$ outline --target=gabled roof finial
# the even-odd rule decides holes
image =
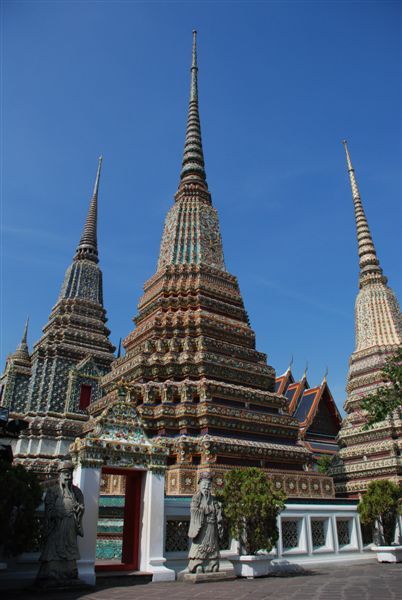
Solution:
[[[288,367],[286,372],[290,372],[291,370],[292,365],[293,367],[293,363],[294,359],[293,354],[292,354]]]
[[[307,375],[308,368],[309,368],[308,362],[306,359],[306,363],[304,371],[302,378],[302,379],[306,379]]]

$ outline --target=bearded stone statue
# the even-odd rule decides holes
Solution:
[[[45,497],[44,535],[44,546],[40,558],[41,565],[37,576],[36,585],[43,586],[72,585],[80,582],[78,578],[77,561],[79,556],[77,536],[83,537],[82,518],[84,511],[84,499],[81,490],[72,484],[73,463],[65,461],[58,467],[59,479],[58,483],[47,490]]]
[[[223,534],[221,505],[211,493],[211,486],[212,482],[211,477],[208,473],[202,473],[199,478],[198,483],[198,492],[193,496],[190,509],[191,513],[190,525],[188,534],[192,541],[191,547],[189,553],[188,571],[191,573],[202,572],[215,572],[219,571],[219,539]]]

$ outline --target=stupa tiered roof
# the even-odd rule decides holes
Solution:
[[[144,293],[139,303],[134,329],[124,340],[125,355],[116,360],[102,382],[106,395],[88,408],[95,417],[125,389],[137,409],[147,435],[153,438],[162,438],[170,450],[167,484],[167,494],[189,495],[195,492],[198,471],[208,469],[214,474],[216,485],[222,484],[224,472],[234,466],[258,466],[277,476],[277,485],[293,496],[331,497],[333,493],[332,480],[306,471],[312,455],[299,440],[299,423],[287,411],[287,399],[275,392],[275,371],[267,362],[267,356],[255,348],[255,334],[250,325],[236,277],[226,271],[217,210],[213,205],[207,182],[199,116],[196,35],[194,31],[189,109],[183,159],[180,180],[174,203],[167,214],[156,273],[144,284]]]

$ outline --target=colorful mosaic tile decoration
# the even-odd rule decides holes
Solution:
[[[207,183],[199,117],[196,36],[194,32],[189,109],[181,174],[174,204],[167,215],[156,273],[145,284],[135,320],[136,327],[124,340],[125,355],[114,361],[110,372],[101,379],[105,396],[91,405],[89,411],[94,418],[114,402],[123,388],[136,409],[147,437],[166,447],[169,453],[166,479],[167,493],[171,495],[188,495],[195,492],[199,472],[206,469],[215,475],[215,486],[222,486],[225,472],[233,466],[260,466],[291,496],[333,497],[334,491],[331,479],[308,471],[312,454],[299,440],[299,421],[288,414],[286,397],[275,393],[275,371],[267,364],[266,355],[255,349],[255,334],[250,325],[236,277],[228,273],[225,266],[217,211],[213,206]]]

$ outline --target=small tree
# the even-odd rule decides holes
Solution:
[[[333,456],[327,455],[323,455],[318,458],[317,463],[318,471],[323,474],[328,474],[332,462]]]
[[[264,472],[256,468],[248,468],[244,469],[236,468],[228,472],[225,477],[225,485],[218,498],[222,501],[224,515],[228,522],[231,533],[240,543],[240,550],[241,554],[254,555],[260,550],[270,551],[277,541],[279,534],[277,524],[277,516],[284,508],[285,495],[281,491],[276,491]]]
[[[15,556],[26,550],[30,549],[37,541],[39,533],[39,521],[35,512],[41,501],[43,491],[35,474],[25,470],[21,465],[14,466],[4,460],[0,460],[0,547],[2,547],[4,556]]]
[[[361,408],[367,412],[367,420],[366,429],[370,427],[374,424],[387,418],[394,410],[402,408],[402,347],[400,347],[395,355],[388,359],[382,372],[384,378],[389,384],[378,388],[374,393],[363,397],[360,403]]]
[[[381,544],[390,545],[393,541],[397,516],[402,513],[401,506],[402,494],[402,490],[399,485],[389,480],[376,480],[369,484],[367,490],[358,506],[361,521],[363,525],[370,525],[374,527],[375,523],[378,522],[380,541]]]

